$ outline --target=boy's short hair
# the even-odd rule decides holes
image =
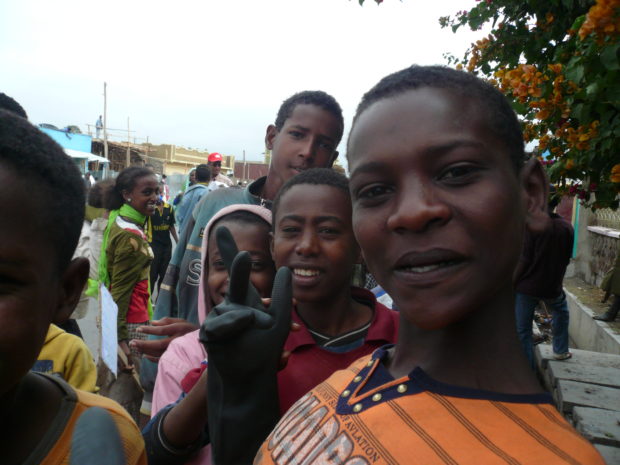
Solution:
[[[345,193],[346,197],[350,199],[349,184],[347,177],[329,168],[310,168],[289,179],[280,189],[274,200],[272,207],[273,227],[275,229],[277,211],[282,198],[286,192],[296,185],[325,185],[339,189]]]
[[[397,96],[408,91],[428,87],[428,88],[443,89],[460,94],[468,98],[477,100],[486,107],[489,127],[507,148],[515,170],[519,172],[525,161],[524,142],[521,126],[516,115],[506,97],[497,89],[490,84],[469,73],[452,69],[445,66],[422,66],[414,65],[385,77],[363,96],[362,100],[358,106],[353,121],[353,126],[363,112],[372,104],[383,99]]]
[[[25,119],[29,119],[28,118],[27,114],[24,109],[19,103],[9,96],[4,93],[0,93],[0,109],[9,111]]]
[[[120,208],[126,202],[122,194],[123,191],[131,191],[135,186],[137,179],[147,176],[156,176],[150,169],[142,167],[132,166],[122,170],[116,179],[114,184],[106,191],[104,193],[104,207],[109,210],[115,210]]]
[[[40,237],[42,241],[47,241],[56,253],[58,269],[64,270],[72,259],[81,231],[84,219],[85,195],[83,180],[76,165],[52,139],[32,125],[25,119],[5,110],[0,110],[0,163],[14,170],[26,183],[26,179],[32,183],[31,190],[33,194],[41,198],[41,207],[35,212],[23,212],[47,227],[42,229]]]
[[[335,98],[323,91],[303,91],[293,95],[285,100],[280,107],[274,124],[278,130],[281,130],[286,120],[290,118],[296,106],[302,104],[309,104],[317,106],[330,113],[336,117],[340,124],[340,131],[338,141],[341,139],[344,128],[344,121],[341,108]]]
[[[205,182],[210,180],[211,176],[211,171],[210,167],[206,164],[201,164],[196,167],[196,174],[195,174],[197,183],[198,182]]]

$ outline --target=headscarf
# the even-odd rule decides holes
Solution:
[[[199,283],[198,310],[198,316],[199,322],[201,325],[211,308],[211,301],[209,297],[205,295],[204,288],[205,281],[207,280],[208,268],[208,248],[209,236],[212,225],[225,216],[237,211],[247,211],[258,216],[264,220],[270,225],[272,224],[272,215],[271,211],[264,207],[258,205],[242,204],[235,204],[223,208],[216,213],[207,224],[205,228],[202,240],[201,253],[201,262],[202,266]]]

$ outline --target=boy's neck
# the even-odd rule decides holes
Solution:
[[[419,366],[431,377],[441,382],[459,386],[510,394],[528,394],[544,392],[528,363],[516,333],[516,324],[514,314],[514,294],[511,288],[483,307],[471,314],[469,318],[437,330],[423,330],[412,325],[401,315],[398,342],[390,358],[388,368],[394,377],[398,378],[406,375]]]
[[[264,184],[262,189],[260,193],[260,197],[264,199],[273,201],[284,182],[281,178],[272,173],[268,173]]]
[[[309,328],[322,334],[334,337],[343,334],[360,327],[367,323],[373,317],[373,310],[369,307],[353,299],[351,293],[350,287],[348,287],[342,292],[329,298],[320,301],[306,302],[297,302],[296,310],[299,315]]]
[[[2,464],[22,464],[38,445],[49,428],[58,412],[62,399],[62,395],[59,389],[50,381],[41,376],[29,372],[13,390],[2,397],[0,401],[0,449],[2,453]]]

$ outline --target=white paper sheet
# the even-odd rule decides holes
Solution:
[[[117,355],[118,351],[117,330],[117,318],[118,308],[106,286],[101,283],[100,290],[101,320],[101,358],[115,376],[117,376]]]

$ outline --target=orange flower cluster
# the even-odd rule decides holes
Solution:
[[[532,97],[537,98],[541,97],[542,93],[542,85],[548,78],[533,65],[521,64],[514,69],[510,70],[498,70],[494,76],[500,80],[501,90],[504,92],[511,90],[513,95],[518,99],[520,103],[525,103],[527,99]]]
[[[548,73],[541,72],[534,65],[522,64],[511,70],[499,70],[494,74],[501,82],[500,89],[504,92],[511,91],[520,103],[525,103],[529,100],[529,107],[538,110],[535,117],[540,120],[546,120],[557,111],[561,118],[567,118],[571,111],[565,101],[565,94],[575,93],[577,86],[571,81],[566,81],[562,71],[562,64],[551,64],[547,66]],[[552,78],[552,93],[546,98],[539,98],[542,96],[544,83]]]
[[[597,42],[602,43],[605,36],[614,36],[620,34],[620,0],[597,0],[595,5],[591,7],[587,14],[586,19],[578,31],[579,38],[583,40],[592,33],[596,34],[597,38]]]
[[[489,47],[494,39],[492,35],[489,36],[475,42],[475,44],[472,44],[471,51],[471,56],[468,63],[466,68],[469,73],[473,72],[476,67],[481,60],[481,56],[485,49]]]
[[[617,164],[612,167],[611,172],[610,178],[611,182],[616,183],[620,183],[620,164]]]
[[[597,119],[588,125],[581,125],[576,129],[570,126],[568,122],[564,122],[555,132],[555,137],[564,139],[570,148],[574,148],[578,150],[588,150],[590,146],[590,140],[594,138],[598,135],[598,127],[600,123]]]

